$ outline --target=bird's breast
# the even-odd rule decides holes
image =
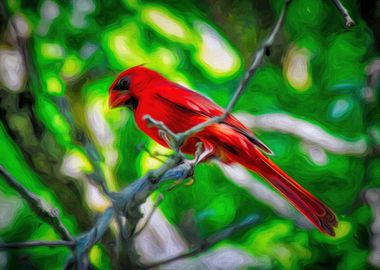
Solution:
[[[138,100],[134,97],[132,97],[126,101],[125,104],[130,110],[134,112],[137,108],[138,104]]]

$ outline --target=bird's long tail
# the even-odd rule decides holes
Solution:
[[[315,197],[284,172],[269,159],[259,151],[257,151],[253,161],[252,156],[249,158],[240,159],[239,163],[251,170],[257,173],[264,178],[289,201],[297,209],[313,224],[322,232],[335,237],[334,227],[337,227],[337,218],[333,211],[330,209],[323,203]]]

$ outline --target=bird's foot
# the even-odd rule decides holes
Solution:
[[[196,145],[196,150],[194,159],[190,161],[193,166],[194,166],[206,159],[211,155],[214,149],[210,144],[205,144],[202,142],[197,142]]]
[[[195,182],[195,178],[193,177],[191,178],[189,178],[187,182],[184,183],[185,186],[192,186]]]

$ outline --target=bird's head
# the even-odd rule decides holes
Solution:
[[[142,93],[148,91],[159,81],[165,80],[160,74],[141,65],[126,70],[119,74],[115,80],[111,85],[109,89],[109,104],[111,108],[126,106],[133,110],[136,108],[139,99]]]

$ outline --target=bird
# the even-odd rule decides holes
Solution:
[[[212,124],[197,132],[186,139],[179,150],[186,154],[195,155],[198,144],[202,143],[208,151],[207,160],[215,158],[226,164],[238,163],[262,177],[301,213],[321,232],[331,236],[335,236],[335,228],[338,224],[337,217],[332,210],[303,187],[276,165],[269,157],[273,152],[231,113],[221,122]],[[109,106],[113,108],[126,106],[132,111],[138,128],[159,144],[169,148],[168,141],[164,139],[158,127],[150,125],[146,120],[147,116],[161,122],[174,133],[181,133],[199,124],[224,113],[224,109],[205,96],[169,80],[159,73],[142,65],[129,68],[118,75],[109,88]]]

